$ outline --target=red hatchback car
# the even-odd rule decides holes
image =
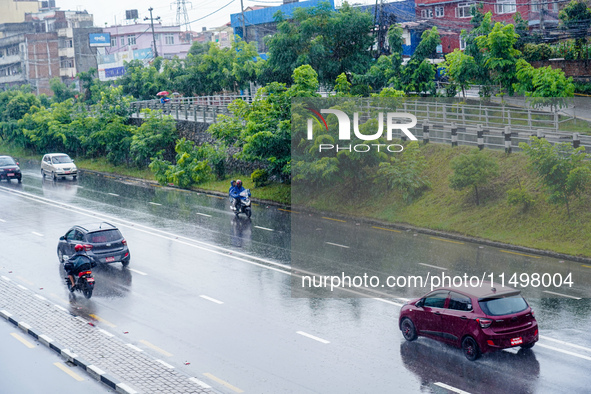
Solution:
[[[420,298],[409,301],[400,309],[399,326],[406,340],[413,341],[419,336],[424,336],[462,348],[466,358],[472,361],[478,359],[481,354],[507,348],[519,346],[526,349],[532,348],[538,340],[538,325],[533,311],[518,290],[488,282],[481,287],[444,287],[436,289]]]

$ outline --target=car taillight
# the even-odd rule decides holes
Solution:
[[[487,340],[487,344],[490,346],[495,346],[494,342],[491,340]]]
[[[537,328],[534,334],[534,336],[538,336],[538,330]]]
[[[129,254],[127,251],[124,256],[125,257],[127,257]]]
[[[92,245],[88,244],[84,245],[83,244],[85,251],[91,251],[93,247]]]
[[[127,242],[124,238],[122,241],[123,246],[124,245],[128,244],[127,243]]]
[[[487,328],[491,325],[493,321],[492,319],[478,318],[476,320],[480,325],[483,328]]]
[[[531,311],[531,316],[534,317],[535,317],[535,313],[533,309]]]

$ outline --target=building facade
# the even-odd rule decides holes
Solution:
[[[30,84],[37,94],[53,94],[48,83],[52,78],[57,77],[62,81],[67,83],[76,82],[74,79],[79,72],[85,72],[97,67],[96,56],[96,49],[89,47],[89,33],[100,33],[101,29],[93,27],[93,17],[85,11],[62,11],[53,9],[25,15],[25,21],[21,23],[12,23],[0,25],[0,30],[3,36],[0,40],[0,87],[6,88],[19,85]]]
[[[443,54],[449,53],[458,48],[462,50],[465,48],[465,43],[460,36],[462,30],[468,31],[473,27],[470,23],[471,17],[470,8],[476,4],[482,4],[481,13],[491,12],[493,22],[515,23],[513,18],[518,11],[524,20],[528,20],[530,27],[539,27],[541,23],[548,27],[555,27],[557,23],[558,11],[558,2],[551,3],[537,0],[499,0],[488,2],[465,1],[451,0],[446,1],[436,0],[416,0],[416,19],[437,27],[441,35]],[[544,19],[540,22],[541,8],[545,9],[543,14]]]
[[[153,60],[156,55],[166,59],[179,58],[185,58],[190,49],[192,42],[192,33],[183,31],[180,26],[165,26],[158,24],[154,24],[154,36],[152,32],[152,26],[148,23],[139,23],[135,24],[114,26],[103,29],[104,33],[109,33],[111,41],[110,46],[100,50],[99,63],[99,79],[104,80],[113,80],[125,74],[125,62],[133,60],[140,60],[146,63]]]
[[[16,0],[0,0],[0,24],[15,23],[19,23],[24,22],[26,13],[34,13],[38,12],[43,3],[36,0],[30,1]]]

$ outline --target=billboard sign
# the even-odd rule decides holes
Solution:
[[[90,47],[110,47],[111,45],[110,33],[97,33],[95,34],[89,34],[89,43]]]

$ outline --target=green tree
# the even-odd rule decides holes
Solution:
[[[430,63],[429,59],[435,56],[437,46],[441,43],[440,37],[435,25],[431,30],[427,30],[422,33],[420,42],[411,58],[402,71],[398,85],[403,90],[408,94],[409,92],[424,93],[430,93],[435,94],[435,84],[434,79],[436,70],[434,64]]]
[[[212,178],[212,171],[206,160],[202,151],[197,147],[195,147],[194,142],[182,138],[176,142],[175,148],[176,156],[174,165],[169,162],[160,158],[153,158],[149,166],[159,183],[164,184],[171,183],[182,188],[188,188],[194,184],[199,184]]]
[[[144,100],[155,99],[158,92],[170,88],[165,85],[169,82],[167,81],[163,81],[158,70],[154,64],[145,66],[141,60],[133,60],[125,63],[125,74],[117,80],[119,86],[123,87],[123,94],[130,95],[139,100]]]
[[[506,25],[496,22],[492,30],[488,35],[476,37],[476,42],[479,48],[483,53],[485,61],[484,64],[490,74],[492,80],[499,84],[501,92],[505,89],[509,95],[513,93],[513,85],[516,81],[516,69],[517,59],[521,54],[518,50],[514,48],[518,38],[513,25]]]
[[[482,3],[472,5],[470,10],[472,17],[470,22],[473,27],[470,31],[462,30],[461,35],[466,43],[464,53],[469,56],[472,56],[477,66],[477,72],[474,79],[475,83],[481,86],[479,93],[481,97],[486,97],[490,96],[491,92],[490,86],[491,82],[490,74],[485,64],[486,60],[484,54],[477,45],[476,38],[482,36],[487,36],[492,30],[492,13],[489,12],[485,14],[481,13]]]
[[[451,82],[461,88],[464,98],[466,97],[465,91],[467,87],[469,88],[471,82],[477,75],[478,71],[478,67],[472,56],[466,54],[458,49],[456,49],[451,53],[446,56],[446,61],[444,65],[446,72],[446,74]]]
[[[332,86],[338,76],[343,72],[347,74],[354,73],[362,75],[366,73],[372,63],[372,56],[369,50],[374,41],[370,33],[373,26],[373,16],[366,12],[362,12],[345,2],[339,11],[333,10],[328,2],[321,3],[316,7],[294,9],[292,21],[284,20],[283,15],[277,14],[275,18],[279,21],[277,33],[268,39],[269,57],[265,67],[265,82],[275,81],[287,84],[291,83],[291,75],[296,68],[302,65],[309,64],[317,71],[319,82],[324,85]]]
[[[53,93],[53,102],[61,102],[65,101],[69,99],[73,99],[78,93],[74,88],[75,85],[73,84],[69,86],[62,82],[59,77],[55,77],[49,80],[50,88]]]
[[[561,69],[554,69],[550,66],[538,68],[533,67],[521,58],[517,63],[516,69],[518,82],[514,85],[515,90],[526,95],[534,108],[549,106],[553,109],[567,106],[567,97],[573,97],[575,87],[573,83],[572,77],[567,78]]]
[[[424,173],[426,166],[426,161],[420,150],[418,142],[412,140],[404,149],[401,155],[394,156],[392,160],[388,162],[383,162],[379,164],[379,168],[374,179],[374,183],[386,184],[388,188],[400,191],[405,202],[409,203],[420,195],[425,190],[430,187],[430,183]]]
[[[565,204],[569,218],[570,212],[569,201],[573,198],[579,196],[588,188],[591,183],[591,170],[589,166],[589,162],[584,160],[589,157],[585,152],[585,147],[573,148],[569,143],[562,143],[553,145],[545,139],[539,139],[536,137],[532,137],[529,145],[526,143],[519,144],[529,158],[529,163],[532,168],[540,177],[542,183],[549,193],[548,202],[556,204]]]
[[[461,190],[472,187],[474,188],[476,205],[480,205],[480,198],[478,188],[484,186],[494,177],[498,176],[498,165],[495,159],[478,150],[473,150],[472,152],[455,157],[451,162],[451,167],[454,172],[449,178],[451,188],[455,190]]]
[[[167,156],[172,156],[171,152],[177,135],[175,120],[170,116],[163,116],[160,111],[154,111],[149,109],[141,110],[144,115],[144,120],[142,124],[133,134],[130,147],[130,151],[132,158],[138,167],[143,167],[150,164],[150,159],[160,154]]]

